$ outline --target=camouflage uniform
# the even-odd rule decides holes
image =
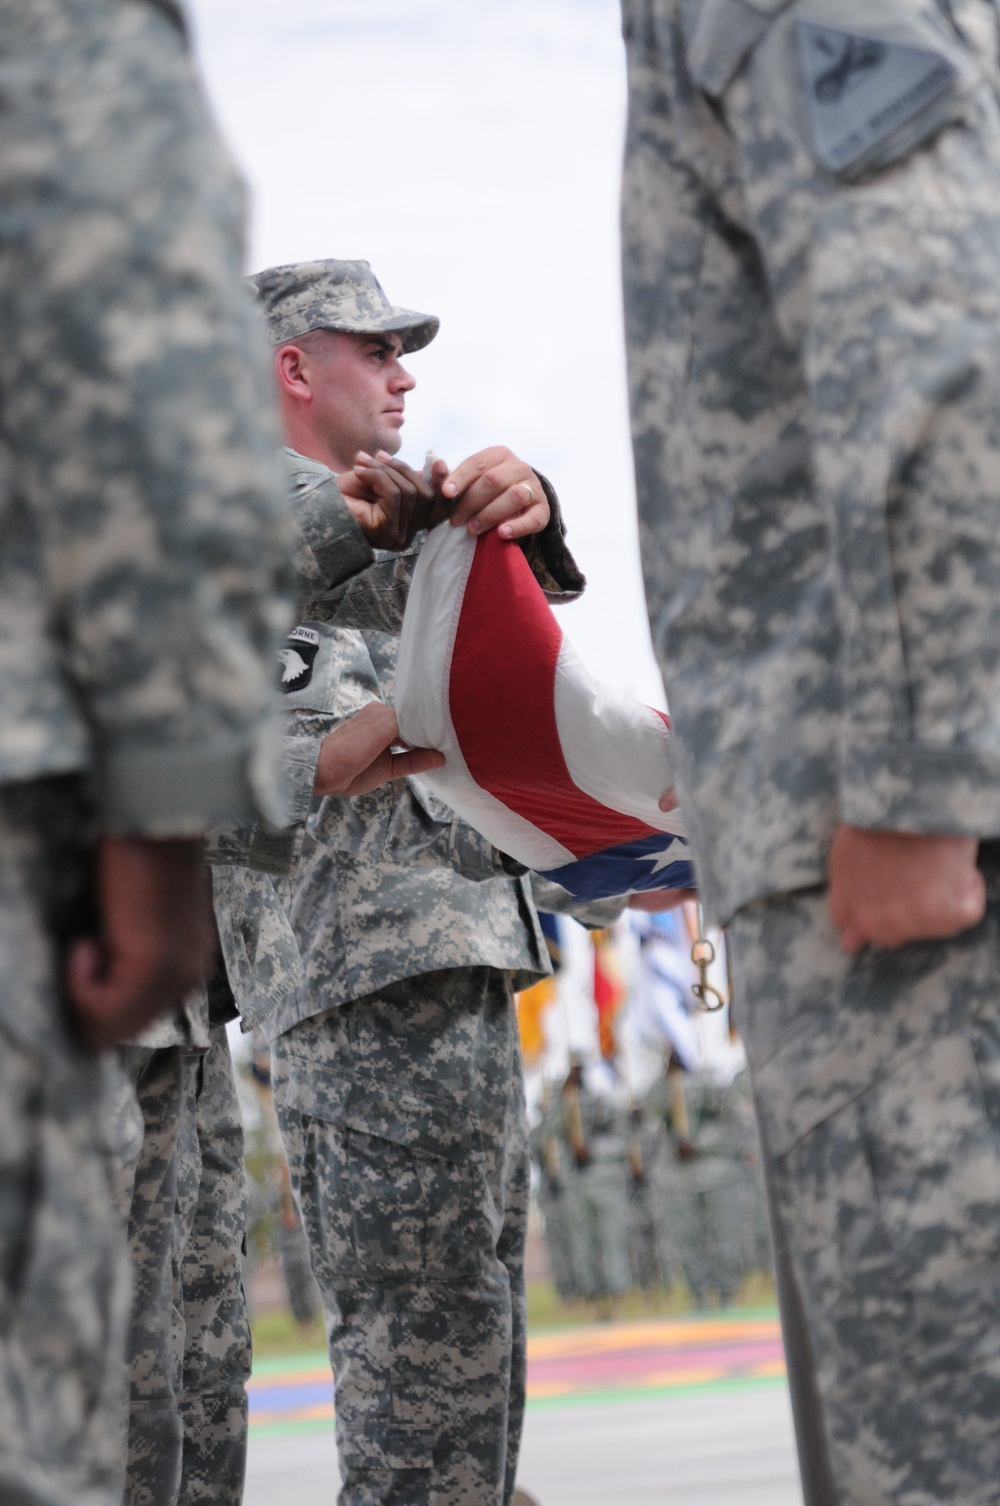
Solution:
[[[754,1125],[740,1110],[740,1089],[714,1080],[702,1072],[690,1074],[678,1071],[661,1078],[647,1096],[646,1109],[662,1123],[666,1132],[651,1168],[657,1230],[663,1254],[660,1261],[666,1268],[676,1250],[688,1286],[699,1308],[710,1294],[716,1294],[722,1305],[728,1305],[751,1264],[753,1243],[753,1200],[748,1165]],[[675,1093],[684,1093],[686,1123],[681,1130],[675,1110]]]
[[[844,957],[825,911],[826,853],[835,824],[992,837],[1000,832],[1000,555],[995,481],[1000,453],[1000,134],[997,8],[982,0],[624,0],[631,98],[623,200],[625,277],[632,415],[649,614],[673,715],[675,767],[710,917],[730,924],[737,1004],[754,1082],[806,1498],[821,1503],[997,1501],[1000,1193],[994,1058],[999,1030],[994,853],[982,854],[992,897],[986,922],[955,941]]]
[[[273,873],[295,872],[266,891],[235,868],[230,899],[217,910],[245,1026],[261,1025],[274,1044],[274,1097],[326,1311],[336,1383],[343,1500],[357,1505],[393,1493],[447,1500],[510,1501],[523,1409],[525,1357],[523,1259],[528,1189],[526,1128],[512,991],[550,970],[527,879],[414,779],[351,799],[310,800],[321,740],[338,722],[372,700],[392,700],[398,632],[417,551],[375,558],[369,569],[332,589],[323,585],[330,552],[314,547],[317,519],[340,499],[334,475],[318,462],[287,452],[293,471],[293,506],[316,561],[313,598],[282,656],[282,684],[289,712],[288,756],[294,765],[303,826],[286,837],[241,832],[225,853]],[[408,350],[434,337],[436,319],[392,308],[366,263],[326,262],[271,269],[255,278],[276,342],[316,327],[399,331]],[[563,545],[558,503],[546,484],[553,515],[549,528],[522,545],[543,588],[568,597],[585,584]],[[267,895],[283,898],[293,931],[282,930]]]
[[[509,1501],[513,1488],[524,1398],[525,1346],[523,1259],[528,1190],[527,1140],[513,992],[549,970],[527,878],[508,877],[500,854],[413,779],[350,800],[330,797],[312,802],[294,880],[279,882],[300,954],[303,982],[296,992],[278,990],[263,1026],[273,1044],[275,1102],[327,1316],[336,1391],[343,1503],[356,1506],[401,1490],[411,1499]],[[287,691],[290,746],[317,759],[320,739],[341,719],[375,698],[391,701],[398,629],[415,552],[381,560],[341,590],[315,599],[295,641],[311,650],[307,673]],[[334,486],[326,467],[298,458],[294,492]],[[371,622],[368,631],[333,626],[339,620]]]
[[[302,836],[298,825],[278,829],[265,822],[213,830],[208,846],[224,964],[205,992],[190,999],[177,1017],[157,1022],[125,1056],[137,1093],[144,1137],[138,1166],[126,1168],[118,1197],[129,1224],[129,1247],[138,1292],[129,1340],[130,1398],[125,1506],[191,1506],[203,1500],[233,1506],[242,1499],[247,1441],[246,1381],[250,1367],[250,1340],[241,1266],[248,1218],[241,1123],[224,1020],[234,1016],[237,996],[249,1023],[265,997],[269,1009],[297,986],[301,976],[297,945],[269,874],[244,865],[283,871]],[[297,594],[301,604],[348,581],[376,558],[334,485],[295,491]],[[284,752],[287,806],[294,823],[301,823],[309,807],[318,745],[286,741]],[[126,1119],[135,1109],[126,1101],[120,1110]]]
[[[237,1503],[242,1499],[247,1427],[246,1381],[250,1372],[250,1335],[242,1283],[242,1253],[246,1222],[243,1133],[225,1024],[209,1027],[205,1010],[205,1042],[127,1049],[125,1057],[141,1122],[141,1150],[136,1161],[122,1169],[119,1197],[126,1217],[135,1291],[127,1354],[130,1392],[125,1506],[156,1506],[198,1502]]]
[[[549,1121],[533,1129],[530,1138],[531,1151],[538,1168],[538,1201],[544,1224],[544,1235],[550,1273],[559,1298],[564,1302],[576,1301],[582,1294],[577,1279],[572,1253],[567,1213],[565,1152]]]
[[[546,1132],[554,1131],[558,1135],[562,1163],[566,1166],[565,1179],[566,1222],[575,1280],[580,1295],[595,1302],[622,1294],[632,1286],[629,1251],[630,1212],[629,1203],[628,1128],[625,1115],[607,1098],[583,1087],[575,1089],[580,1117],[576,1129],[565,1089],[542,1123]]]
[[[240,284],[242,192],[206,114],[173,7],[99,0],[10,0],[0,22],[0,281],[3,448],[0,500],[0,1055],[4,1074],[0,1211],[0,1495],[21,1503],[110,1505],[120,1499],[121,1366],[127,1305],[125,1251],[109,1176],[124,1147],[109,1142],[112,1064],[80,1054],[69,1035],[58,991],[62,946],[95,924],[87,902],[87,846],[98,830],[145,836],[195,836],[213,821],[263,809],[281,819],[273,737],[261,733],[271,699],[270,654],[288,616],[275,589],[287,568],[287,523],[272,454],[273,422],[263,346]]]

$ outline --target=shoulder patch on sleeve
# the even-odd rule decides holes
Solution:
[[[796,30],[814,152],[819,163],[837,173],[854,168],[893,133],[910,122],[949,92],[958,81],[958,69],[941,53],[846,30],[813,20],[797,19]]]
[[[319,649],[320,637],[316,631],[300,625],[291,631],[287,638],[285,647],[278,652],[279,670],[279,687],[283,693],[290,694],[305,689],[311,682],[315,660]]]

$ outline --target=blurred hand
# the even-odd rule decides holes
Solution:
[[[368,792],[390,781],[439,767],[444,763],[443,754],[432,750],[415,749],[394,753],[390,751],[393,744],[399,742],[399,731],[395,713],[389,706],[373,701],[322,739],[313,793],[317,796],[353,796]]]
[[[502,539],[518,539],[544,530],[550,519],[551,511],[540,480],[530,467],[505,446],[494,446],[483,450],[465,460],[442,481],[441,490],[443,497],[451,504],[450,521],[454,527],[466,525],[470,533],[479,535],[496,527]]]
[[[853,953],[868,945],[894,949],[913,941],[949,938],[979,923],[985,912],[985,884],[976,863],[979,842],[973,838],[919,835],[839,826],[830,851],[828,904],[844,950]]]
[[[132,1038],[161,1014],[177,1007],[206,974],[216,943],[200,841],[161,841],[105,836],[98,842],[95,858],[96,906],[100,924],[100,937],[76,940],[70,947],[65,968],[65,988],[80,1039],[93,1049],[103,1049]]]

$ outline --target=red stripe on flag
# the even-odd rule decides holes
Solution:
[[[452,658],[449,685],[449,711],[465,761],[474,780],[494,797],[567,848],[578,858],[652,834],[654,827],[612,810],[585,793],[572,780],[561,748],[554,706],[555,675],[562,634],[520,548],[491,531],[479,539],[466,585]]]

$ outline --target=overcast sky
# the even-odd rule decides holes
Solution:
[[[202,63],[223,129],[250,184],[254,203],[249,267],[326,256],[369,259],[393,302],[440,315],[441,333],[408,363],[419,385],[408,401],[402,456],[417,466],[430,446],[453,464],[487,443],[506,443],[549,476],[562,498],[574,551],[591,584],[584,601],[559,613],[563,627],[595,674],[662,705],[662,692],[649,645],[637,558],[632,464],[628,440],[618,261],[618,188],[624,121],[624,62],[615,0],[310,0],[191,0]]]

